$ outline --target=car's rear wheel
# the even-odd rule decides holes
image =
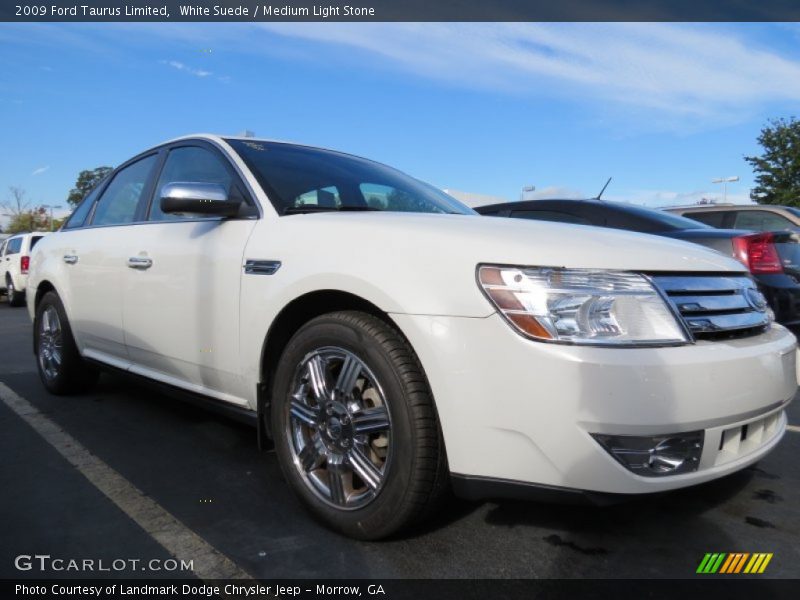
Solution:
[[[83,360],[79,353],[61,300],[55,292],[51,291],[45,294],[37,306],[34,324],[35,345],[38,371],[44,386],[53,394],[61,395],[89,390],[97,381],[100,372]]]
[[[334,529],[357,539],[383,538],[422,519],[447,491],[447,469],[444,448],[433,399],[421,367],[411,347],[394,328],[377,318],[360,312],[344,311],[318,317],[301,328],[286,347],[275,374],[271,412],[277,457],[288,481],[314,514]]]
[[[17,290],[14,285],[13,279],[10,274],[6,274],[6,287],[7,301],[10,306],[16,307],[24,305],[25,301],[25,293]]]

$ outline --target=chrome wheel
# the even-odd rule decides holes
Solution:
[[[391,421],[386,398],[378,381],[366,364],[349,351],[336,347],[323,347],[315,350],[306,355],[296,370],[291,389],[293,390],[288,406],[287,433],[292,460],[306,485],[323,501],[339,509],[350,510],[363,507],[376,498],[384,483],[391,453]]]
[[[13,281],[10,277],[8,278],[7,279],[6,290],[6,294],[9,299],[13,297],[15,293],[15,289],[14,286]]]
[[[57,312],[54,306],[50,305],[45,308],[41,315],[39,326],[38,359],[42,371],[49,380],[58,377],[63,359],[63,344],[61,323]]]

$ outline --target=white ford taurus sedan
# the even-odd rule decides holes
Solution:
[[[786,428],[785,408],[797,391],[795,337],[773,321],[766,303],[742,264],[703,247],[646,235],[575,225],[481,217],[439,190],[383,165],[339,152],[273,141],[196,135],[165,143],[124,162],[79,205],[62,230],[41,240],[33,254],[27,295],[42,383],[55,395],[85,390],[96,381],[99,368],[123,371],[254,420],[262,444],[273,443],[286,479],[305,504],[328,525],[350,536],[371,539],[387,536],[429,514],[449,489],[464,497],[586,498],[598,501],[689,486],[717,478],[756,462],[777,444]]]

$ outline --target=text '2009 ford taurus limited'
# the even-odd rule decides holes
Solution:
[[[777,444],[786,428],[785,408],[797,391],[796,339],[773,318],[742,264],[699,246],[642,234],[555,223],[486,219],[434,188],[384,165],[338,152],[279,142],[197,135],[167,142],[122,164],[80,204],[62,230],[41,240],[33,254],[27,295],[39,371],[45,387],[56,395],[83,390],[96,381],[98,367],[128,372],[252,416],[262,440],[272,438],[283,473],[301,500],[325,523],[348,535],[369,540],[387,536],[429,515],[449,489],[467,498],[580,494],[593,497],[659,492],[712,480],[756,462]]]

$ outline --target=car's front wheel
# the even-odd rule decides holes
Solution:
[[[14,284],[13,279],[10,274],[6,274],[6,287],[7,301],[9,306],[17,307],[25,304],[25,293],[17,290]]]
[[[405,339],[390,325],[371,315],[350,310],[317,317],[301,328],[286,347],[275,374],[271,413],[277,456],[287,480],[316,516],[335,529],[357,539],[379,539],[419,521],[441,500],[447,488],[447,470],[444,447],[431,392],[417,358]]]
[[[54,394],[61,395],[89,390],[97,381],[100,372],[83,360],[79,353],[62,303],[59,297],[53,290],[44,295],[36,308],[34,327],[34,341],[39,375],[46,389]]]

